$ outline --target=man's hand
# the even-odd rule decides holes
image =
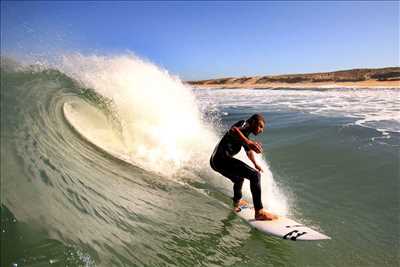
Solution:
[[[262,145],[259,143],[251,140],[246,137],[241,131],[239,127],[233,126],[230,130],[239,140],[243,142],[252,150],[259,154],[260,153],[262,153]]]
[[[255,167],[259,172],[263,172],[263,168],[258,164],[255,158],[255,152],[252,150],[248,150],[246,154],[247,154],[248,158],[251,160]]]
[[[249,148],[259,154],[260,153],[262,153],[263,149],[261,143],[250,140],[248,140],[247,145]]]

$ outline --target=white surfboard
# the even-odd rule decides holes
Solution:
[[[247,206],[240,206],[240,211],[236,212],[239,216],[245,220],[253,227],[264,233],[276,236],[284,239],[296,241],[299,240],[322,240],[331,239],[331,238],[310,228],[303,225],[285,217],[281,216],[274,220],[269,221],[265,220],[254,220],[254,208],[246,205]]]

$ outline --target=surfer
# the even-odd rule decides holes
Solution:
[[[240,206],[249,204],[242,197],[242,187],[244,178],[249,179],[252,196],[255,212],[255,220],[272,220],[277,218],[277,216],[266,211],[263,207],[261,197],[261,186],[260,181],[262,169],[256,162],[254,153],[262,153],[262,145],[258,142],[250,140],[249,137],[250,133],[257,135],[263,132],[265,125],[265,120],[262,114],[254,114],[248,119],[239,121],[232,126],[224,135],[216,147],[210,159],[210,164],[213,170],[218,172],[232,181],[234,194],[233,199],[233,203],[235,211],[240,211]],[[233,157],[239,152],[242,146],[243,146],[249,159],[253,162],[255,169],[243,162]]]

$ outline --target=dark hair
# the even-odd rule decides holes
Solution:
[[[253,114],[248,120],[247,118],[247,122],[250,124],[254,124],[252,123],[257,122],[261,121],[265,123],[265,119],[263,115],[261,114]]]

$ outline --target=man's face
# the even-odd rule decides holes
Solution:
[[[252,129],[252,133],[255,135],[257,135],[263,132],[265,125],[266,124],[262,121],[258,121],[254,123]]]

